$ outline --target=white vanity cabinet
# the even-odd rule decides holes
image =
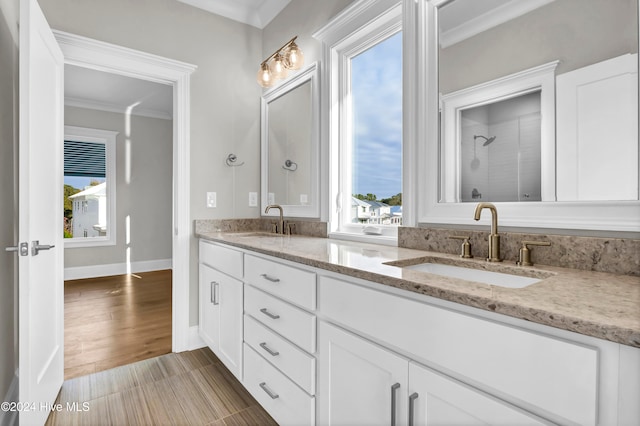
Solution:
[[[245,288],[244,301],[244,336],[245,348],[243,384],[256,399],[280,425],[315,425],[316,363],[316,317],[314,313],[316,302],[316,273],[265,257],[245,254],[244,265]]]
[[[348,425],[353,424],[372,425],[406,424],[407,406],[408,360],[394,353],[333,325],[321,321],[319,325],[319,350],[318,425]]]
[[[408,380],[410,391],[401,386],[402,400],[398,404],[397,413],[405,412],[410,392],[419,394],[413,415],[424,420],[415,424],[441,424],[443,418],[470,418],[480,419],[490,424],[544,424],[542,418],[561,424],[598,425],[609,415],[599,410],[599,403],[605,402],[603,409],[616,408],[616,399],[603,390],[617,383],[617,377],[607,377],[602,371],[618,374],[615,350],[619,345],[587,338],[575,342],[435,305],[414,298],[388,292],[364,282],[358,283],[321,275],[319,279],[318,302],[320,319],[318,417],[322,423],[339,424],[345,419],[335,418],[340,399],[333,396],[334,392],[342,393],[340,379],[349,380],[348,370],[370,369],[381,372],[392,368],[395,362],[387,360],[373,368],[370,363],[378,359],[369,354],[390,352],[408,360],[404,371],[422,371],[419,363],[432,369],[410,375],[430,380]],[[353,392],[353,400],[366,396],[366,404],[358,409],[363,412],[383,410],[388,420],[389,400],[370,397],[371,389],[364,393]],[[359,349],[368,340],[386,348],[378,351],[371,342],[366,350]],[[349,331],[333,331],[324,321],[330,322]],[[408,422],[408,416],[399,416],[397,422]],[[388,379],[402,384],[402,380],[389,375]]]
[[[242,263],[243,257],[242,252],[202,240],[200,241],[199,276],[199,334],[202,339],[226,366],[238,379],[242,378],[243,303]]]
[[[481,391],[414,362],[409,362],[409,384],[407,401],[409,413],[407,417],[409,425],[462,425],[469,426],[500,425],[504,426],[527,425],[548,425],[548,423]]]
[[[319,325],[319,348],[322,355],[319,371],[320,378],[318,424],[327,425],[363,424],[372,425],[470,425],[545,425],[541,420],[482,392],[434,371],[352,333],[322,321]]]
[[[449,425],[453,424],[612,426],[637,425],[640,417],[640,349],[486,311],[242,249],[200,241],[200,335],[272,417],[281,425],[342,425],[346,424]]]

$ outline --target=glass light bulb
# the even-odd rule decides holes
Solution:
[[[285,66],[290,69],[294,70],[298,70],[303,66],[304,62],[304,55],[300,48],[293,41],[286,50],[285,57]]]
[[[288,73],[288,71],[284,63],[284,58],[279,52],[275,57],[270,64],[270,71],[272,76],[276,79],[282,79],[286,77]]]
[[[267,64],[261,64],[260,69],[257,74],[257,81],[259,85],[266,88],[271,86],[274,84],[275,80],[273,77]]]

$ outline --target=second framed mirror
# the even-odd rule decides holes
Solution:
[[[264,212],[267,205],[276,204],[282,206],[285,216],[294,217],[307,217],[316,218],[320,217],[319,200],[319,102],[318,63],[314,63],[292,78],[265,93],[261,100],[261,206],[263,215],[278,215],[277,211]]]

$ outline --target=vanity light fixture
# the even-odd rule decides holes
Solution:
[[[304,60],[304,56],[302,52],[295,42],[297,35],[277,50],[261,63],[257,76],[257,81],[259,85],[266,88],[272,86],[277,80],[285,78],[290,70],[298,70],[303,66]]]

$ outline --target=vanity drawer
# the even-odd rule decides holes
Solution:
[[[315,358],[303,351],[251,317],[246,315],[244,317],[244,340],[248,344],[268,361],[279,369],[311,395],[315,395],[315,379],[316,375],[315,364]]]
[[[236,278],[242,279],[243,269],[243,253],[239,251],[212,243],[201,239],[199,243],[199,262],[207,265]]]
[[[315,398],[308,395],[283,374],[265,360],[245,343],[244,348],[244,377],[243,384],[269,414],[281,425],[313,425],[315,421]]]
[[[255,319],[267,326],[309,353],[314,353],[316,348],[316,317],[309,313],[290,304],[276,298],[245,283],[245,314],[251,315]]]
[[[581,425],[596,425],[597,419],[598,349],[594,348],[459,312],[340,280],[320,276],[319,281],[319,306],[322,313],[334,321],[359,332],[375,341],[407,352],[412,359],[437,366],[441,370],[449,371],[462,381],[482,384],[485,389],[499,396],[506,395],[517,400],[512,403],[529,403]]]
[[[253,285],[279,297],[307,309],[312,310],[316,310],[316,274],[312,272],[306,271],[270,260],[250,255],[246,255],[244,269],[245,277],[245,281]]]

